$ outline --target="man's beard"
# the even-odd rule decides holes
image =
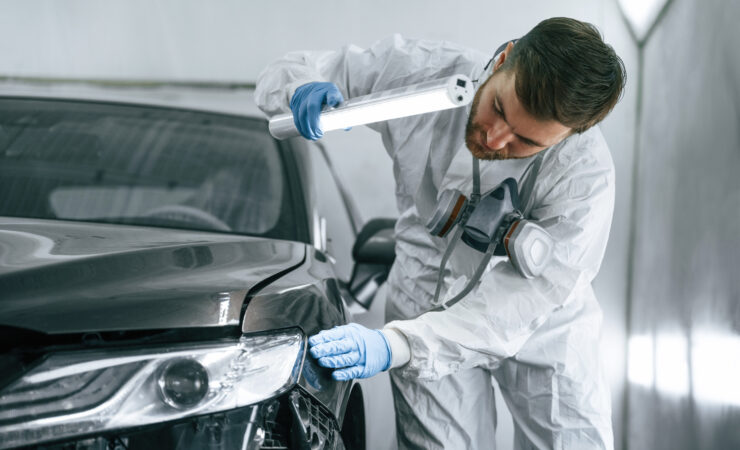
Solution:
[[[506,159],[506,155],[501,151],[492,151],[482,146],[479,142],[486,142],[486,133],[484,129],[475,123],[474,119],[479,105],[481,93],[488,83],[493,79],[492,74],[478,89],[474,97],[471,110],[467,121],[465,135],[465,142],[467,147],[474,157],[484,160],[495,160]]]
[[[493,73],[478,89],[474,97],[470,114],[466,125],[465,142],[467,147],[474,157],[483,160],[494,160],[517,159],[519,157],[512,157],[508,155],[508,151],[504,148],[503,149],[493,150],[483,147],[480,142],[487,142],[487,135],[484,129],[475,123],[475,116],[479,105],[481,93],[486,86],[493,78]]]
[[[466,128],[465,142],[467,147],[474,157],[483,160],[499,160],[508,159],[504,149],[495,150],[491,150],[483,147],[479,142],[486,142],[486,133],[481,127],[473,123],[474,109],[469,116]]]

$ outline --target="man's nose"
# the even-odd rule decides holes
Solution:
[[[490,148],[495,150],[503,148],[507,144],[514,139],[515,136],[506,122],[502,120],[499,120],[489,128],[486,135],[486,145]]]

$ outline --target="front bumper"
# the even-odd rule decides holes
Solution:
[[[281,396],[254,405],[225,412],[180,420],[167,423],[129,429],[116,430],[96,435],[79,436],[75,438],[19,448],[34,448],[48,450],[85,450],[186,449],[224,449],[270,450],[289,449],[333,450],[344,449],[337,422],[328,409],[301,387],[297,386]]]

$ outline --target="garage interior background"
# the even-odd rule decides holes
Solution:
[[[448,40],[490,52],[505,40],[522,35],[539,21],[550,16],[569,16],[594,23],[623,59],[629,75],[625,97],[602,126],[617,169],[617,200],[609,247],[595,288],[604,312],[603,352],[612,387],[615,449],[713,449],[740,448],[740,276],[740,52],[740,2],[732,0],[664,0],[622,3],[651,7],[659,19],[647,35],[624,20],[617,0],[444,1],[440,0],[372,1],[343,0],[271,2],[171,0],[146,1],[44,0],[6,0],[0,3],[0,74],[2,78],[195,81],[249,83],[272,60],[294,49],[335,49],[349,43],[363,46],[396,32],[415,37]],[[362,128],[328,135],[325,140],[346,184],[357,200],[364,218],[395,215],[391,165],[374,132]],[[499,448],[510,448],[511,418],[503,408],[499,417]]]

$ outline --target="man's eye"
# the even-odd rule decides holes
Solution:
[[[521,142],[528,147],[539,147],[538,145],[532,142],[520,139]]]

